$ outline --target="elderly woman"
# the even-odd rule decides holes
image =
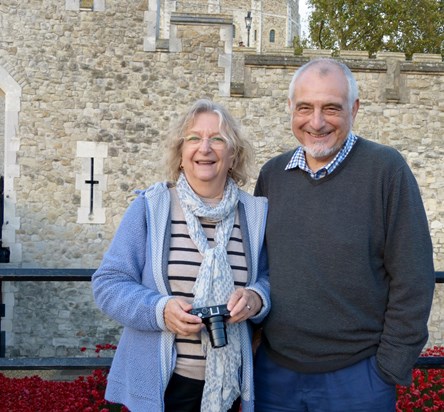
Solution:
[[[239,126],[224,107],[208,100],[198,100],[180,120],[169,136],[167,164],[170,182],[157,183],[139,194],[129,207],[101,264],[93,277],[93,291],[98,308],[125,327],[109,373],[106,394],[106,400],[123,404],[133,412],[164,411],[203,411],[207,412],[238,411],[242,401],[242,412],[253,411],[251,322],[261,322],[270,309],[268,270],[264,241],[267,206],[266,199],[251,196],[238,187],[248,181],[247,170],[252,158],[250,145],[240,134]],[[212,324],[216,329],[208,332]]]

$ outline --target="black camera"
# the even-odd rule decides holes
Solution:
[[[225,346],[227,343],[227,335],[225,322],[225,318],[230,317],[230,313],[227,308],[227,305],[218,305],[216,306],[212,306],[196,308],[193,308],[189,313],[200,317],[205,325],[208,333],[210,337],[210,341],[213,348],[219,348]]]

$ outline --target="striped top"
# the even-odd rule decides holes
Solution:
[[[188,234],[186,223],[175,188],[171,188],[171,238],[168,265],[168,278],[173,296],[183,297],[192,303],[193,299],[192,289],[202,261],[202,257]],[[176,339],[177,357],[175,373],[187,377],[201,380],[205,380],[205,359],[202,353],[201,346],[200,334],[185,336],[177,334]],[[234,226],[227,248],[228,260],[231,266],[234,279],[235,287],[242,287],[246,285],[248,273],[240,228],[238,211],[237,211]],[[215,224],[201,219],[202,226],[207,236],[210,247],[214,247],[214,240]]]

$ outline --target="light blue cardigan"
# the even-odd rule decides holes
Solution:
[[[164,308],[171,295],[167,278],[167,267],[170,237],[170,195],[167,183],[156,183],[138,196],[131,204],[124,215],[112,242],[92,280],[93,295],[98,306],[105,314],[125,326],[109,374],[105,397],[108,401],[124,404],[133,412],[164,411],[164,392],[174,368],[176,358],[175,335],[166,329],[163,316]],[[267,203],[265,198],[254,197],[240,190],[239,212],[241,229],[248,266],[248,278],[247,287],[258,293],[263,300],[263,309],[251,320],[256,323],[262,321],[270,309],[268,266],[264,243]],[[248,322],[241,322],[242,363],[241,386],[243,412],[254,411],[253,368],[251,341],[251,328]]]

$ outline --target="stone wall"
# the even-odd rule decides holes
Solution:
[[[250,33],[250,47],[258,52],[285,47],[291,45],[294,37],[300,33],[300,18],[298,10],[298,0],[207,0],[192,0],[178,1],[162,0],[160,8],[170,10],[180,13],[195,14],[205,13],[214,14],[228,14],[232,17],[235,28],[234,44],[236,45],[242,42],[246,47],[248,43],[248,36],[245,23],[245,18],[247,11],[251,11],[252,23]],[[269,40],[269,32],[274,29],[276,35],[273,44]],[[164,24],[170,25],[169,21]]]
[[[107,2],[104,11],[87,12],[65,9],[60,3],[48,0],[10,1],[0,4],[0,88],[5,94],[5,124],[17,124],[5,129],[5,176],[9,176],[6,232],[14,221],[15,227],[7,241],[13,249],[11,266],[70,268],[96,268],[106,250],[125,210],[134,197],[134,190],[144,188],[161,178],[162,143],[170,122],[196,98],[209,97],[225,104],[240,121],[255,149],[258,169],[267,159],[297,145],[290,131],[287,104],[287,88],[294,70],[315,55],[326,55],[328,51],[307,51],[297,58],[288,49],[259,55],[232,46],[232,19],[227,15],[187,14],[172,12],[168,39],[153,51],[145,51],[147,1]],[[444,117],[444,65],[438,57],[417,55],[410,61],[397,54],[381,54],[370,60],[359,54],[345,53],[339,57],[349,64],[359,83],[361,102],[355,131],[363,137],[396,147],[406,158],[417,178],[422,192],[433,238],[436,270],[444,270],[444,179],[442,128]],[[16,282],[5,284],[7,355],[61,356],[78,354],[81,346],[93,347],[96,343],[117,342],[120,328],[100,314],[93,304],[89,284],[80,282],[55,283]],[[430,344],[444,344],[443,292],[438,285],[432,318]],[[94,187],[94,206],[92,215],[88,214],[90,186],[86,183],[90,157],[95,159],[94,177],[100,182]],[[252,191],[254,178],[246,188]]]
[[[0,88],[0,164],[4,164],[4,150],[5,146],[4,141],[4,137],[5,115],[5,98],[4,93]]]

